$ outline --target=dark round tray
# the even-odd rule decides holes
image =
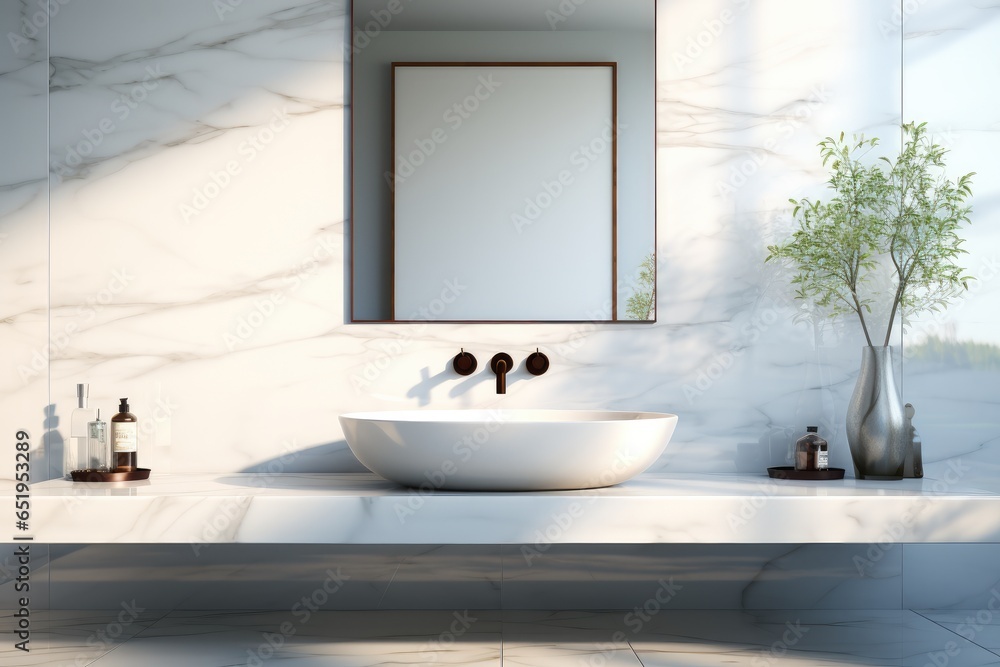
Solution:
[[[139,468],[133,471],[117,472],[102,472],[91,469],[76,470],[70,472],[73,481],[86,482],[118,482],[144,480],[148,479],[151,471],[151,469]]]
[[[769,477],[779,479],[802,480],[836,480],[843,479],[845,474],[845,469],[839,468],[829,468],[825,470],[799,471],[791,466],[768,467]]]

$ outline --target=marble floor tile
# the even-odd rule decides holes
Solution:
[[[629,644],[621,626],[622,612],[559,611],[555,612],[535,611],[504,612],[503,621],[503,665],[523,667],[548,667],[602,665],[617,667],[641,667],[642,664]]]
[[[180,641],[171,637],[139,638],[94,662],[92,667],[132,667],[140,663],[145,667],[228,667],[232,665],[293,665],[300,667],[373,667],[381,665],[424,665],[431,664],[454,665],[497,666],[501,664],[499,635],[469,635],[445,647],[435,647],[429,639],[387,637],[367,640],[353,640],[312,637],[287,638],[281,645],[273,646],[256,633],[239,630],[231,630],[221,634]]]
[[[917,612],[926,618],[956,633],[966,639],[993,652],[1000,654],[1000,608],[995,601],[992,609],[988,607],[984,608],[968,610],[935,610]]]
[[[724,611],[664,612],[652,618],[630,641],[645,667],[720,665],[800,665],[809,667],[855,665],[896,665],[906,667],[1000,665],[1000,657],[908,610],[808,611],[779,610],[755,612]]]
[[[505,639],[503,643],[503,666],[508,667],[584,667],[588,665],[604,665],[612,667],[643,667],[643,664],[630,647],[602,647],[596,643],[567,641],[539,642],[525,642]]]
[[[16,637],[17,620],[11,611],[0,612],[0,665],[7,667],[63,665],[70,666],[85,665],[118,647],[162,618],[166,612],[132,608],[116,611],[105,610],[93,611],[67,610],[40,611],[32,610],[29,615],[31,620],[28,653],[14,647],[20,639]]]
[[[88,665],[95,667],[228,667],[234,665],[271,665],[369,667],[384,665],[480,665],[522,667],[576,666],[687,667],[729,665],[799,667],[846,666],[957,667],[1000,666],[1000,654],[984,649],[1000,645],[1000,624],[982,616],[974,637],[963,628],[978,612],[849,611],[783,610],[756,611],[666,610],[657,613],[565,611],[368,611],[362,612],[285,610],[251,612],[199,611],[145,612],[121,630],[114,627],[115,618],[107,612],[38,612],[33,616],[32,653],[13,655],[9,641],[0,650],[0,662],[4,667]],[[0,617],[0,628],[9,638],[13,618],[9,612]],[[102,630],[116,637],[106,645],[96,639]]]

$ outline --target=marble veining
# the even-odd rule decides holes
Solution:
[[[329,580],[337,582],[336,594],[320,595],[314,604],[322,610],[489,609],[629,610],[642,605],[651,597],[669,598],[671,609],[900,609],[903,587],[901,547],[895,546],[858,569],[856,556],[868,557],[870,545],[709,544],[367,545],[191,543],[187,544],[120,544],[54,545],[47,548],[55,565],[48,574],[42,567],[33,571],[49,585],[36,590],[38,609],[74,608],[84,598],[92,609],[116,609],[124,598],[150,609],[211,610],[223,599],[228,610],[286,609]],[[13,577],[0,579],[0,596],[13,595]],[[927,580],[908,578],[911,589],[920,590]],[[956,567],[968,567],[968,563],[955,558]]]
[[[106,485],[54,480],[36,485],[33,494],[34,539],[49,543],[169,543],[462,544],[500,544],[531,545],[541,552],[554,543],[761,543],[1000,542],[1000,494],[947,478],[874,483],[849,479],[821,484],[776,481],[761,475],[647,474],[613,487],[573,491],[507,493],[439,491],[396,486],[370,474],[198,475],[153,474],[147,481]],[[5,495],[14,495],[8,483]]]

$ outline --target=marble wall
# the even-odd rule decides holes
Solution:
[[[53,547],[49,600],[53,609],[112,609],[133,598],[139,606],[154,609],[286,609],[336,571],[347,582],[321,606],[328,609],[630,609],[641,605],[662,587],[670,587],[670,609],[900,609],[903,583],[900,546],[891,549],[869,569],[856,569],[852,558],[867,551],[867,545],[556,545],[544,552],[524,550],[515,545],[254,545],[217,545],[195,552],[190,545],[62,545]]]
[[[48,356],[46,343],[48,331],[48,188],[46,146],[48,16],[43,13],[36,27],[19,3],[0,3],[0,24],[3,28],[4,42],[0,51],[0,146],[3,158],[0,162],[0,271],[4,272],[0,284],[0,348],[3,352],[3,366],[0,372],[0,419],[5,437],[14,440],[16,429],[29,430],[35,452],[46,451],[45,430],[59,428],[54,411],[49,408]],[[10,454],[0,457],[0,479],[14,479],[14,455],[11,447]],[[47,470],[35,468],[36,479],[47,479]]]
[[[0,269],[3,273],[0,324],[0,420],[7,436],[26,428],[34,439],[33,479],[57,476],[76,382],[91,382],[91,403],[109,414],[126,394],[140,420],[140,462],[157,471],[359,471],[336,421],[343,411],[426,407],[543,407],[644,409],[676,412],[682,420],[656,471],[729,472],[783,462],[788,443],[809,423],[819,423],[832,442],[831,465],[850,468],[842,421],[860,357],[860,338],[851,326],[795,320],[785,273],[763,263],[767,244],[788,230],[786,199],[820,191],[824,175],[814,144],[841,129],[879,135],[891,150],[901,119],[929,120],[935,134],[952,145],[954,171],[978,171],[968,264],[980,280],[958,307],[915,327],[904,349],[902,394],[916,404],[929,471],[958,455],[975,463],[968,475],[985,486],[1000,479],[997,340],[996,228],[998,184],[995,45],[1000,28],[997,7],[967,0],[813,3],[786,0],[658,1],[658,322],[654,325],[367,325],[347,323],[346,238],[347,11],[343,1],[275,0],[55,0],[0,3],[0,146]],[[507,396],[496,396],[488,372],[460,382],[447,365],[460,346],[485,358],[502,349],[519,359],[538,346],[550,355],[553,368],[540,379],[514,372]],[[13,478],[13,456],[0,457],[0,478]],[[923,345],[931,334],[953,345]]]
[[[994,4],[937,1],[905,4],[903,23],[903,110],[907,119],[927,120],[937,140],[951,151],[947,159],[953,175],[975,172],[972,225],[965,232],[967,254],[962,261],[974,278],[967,293],[945,312],[919,318],[908,335],[904,347],[903,394],[915,405],[927,457],[935,466],[960,457],[967,465],[968,482],[994,486],[1000,478],[1000,456],[997,402],[1000,392],[1000,262],[1000,137],[1000,113],[997,109],[997,92],[1000,81],[1000,63],[996,57],[996,41],[1000,33],[1000,9]]]

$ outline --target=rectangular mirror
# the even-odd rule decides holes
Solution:
[[[353,9],[351,267],[351,321],[405,322],[410,321],[479,322],[654,321],[655,263],[655,0],[588,0],[587,4],[531,2],[355,0]]]
[[[397,156],[393,178],[393,307],[395,320],[417,320],[425,310],[434,318],[434,305],[451,320],[586,320],[615,300],[615,81],[615,64],[567,63],[393,63],[393,155]]]

